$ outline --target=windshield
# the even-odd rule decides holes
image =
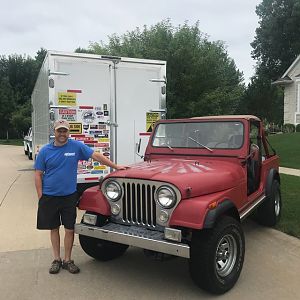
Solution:
[[[152,145],[155,147],[180,148],[204,148],[210,151],[214,151],[211,149],[238,149],[243,145],[244,135],[244,127],[242,122],[234,121],[216,121],[212,122],[201,122],[179,123],[162,123],[157,126],[155,134],[152,141]]]

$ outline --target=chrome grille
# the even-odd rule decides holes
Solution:
[[[123,189],[122,206],[122,214],[123,222],[127,223],[132,224],[149,227],[156,227],[156,203],[154,197],[155,192],[156,188],[155,185],[134,181],[136,182],[123,182],[122,185]]]

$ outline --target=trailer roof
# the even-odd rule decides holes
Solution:
[[[102,55],[86,53],[65,52],[61,51],[49,50],[48,49],[47,54],[51,56],[59,56],[72,57],[92,59],[107,60],[116,60],[124,62],[133,63],[155,64],[162,65],[166,65],[166,61],[160,60],[147,59],[137,58],[123,57],[106,55]]]

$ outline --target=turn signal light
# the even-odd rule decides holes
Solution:
[[[208,205],[208,209],[210,209],[211,210],[216,208],[218,204],[217,205],[217,201],[215,201],[213,202]]]

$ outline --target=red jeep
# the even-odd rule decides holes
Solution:
[[[198,286],[213,293],[221,294],[232,288],[240,275],[244,260],[245,244],[241,221],[255,211],[257,219],[262,225],[273,226],[278,222],[281,212],[281,202],[279,169],[279,158],[266,139],[261,120],[254,116],[244,115],[242,116],[215,116],[173,120],[162,120],[157,123],[151,136],[145,153],[144,162],[132,165],[130,169],[114,172],[105,178],[100,187],[94,187],[84,191],[79,208],[86,211],[80,224],[75,224],[82,249],[93,258],[104,261],[116,258],[124,254],[129,245],[146,249],[145,252],[155,254],[161,253],[188,258],[191,277]]]

